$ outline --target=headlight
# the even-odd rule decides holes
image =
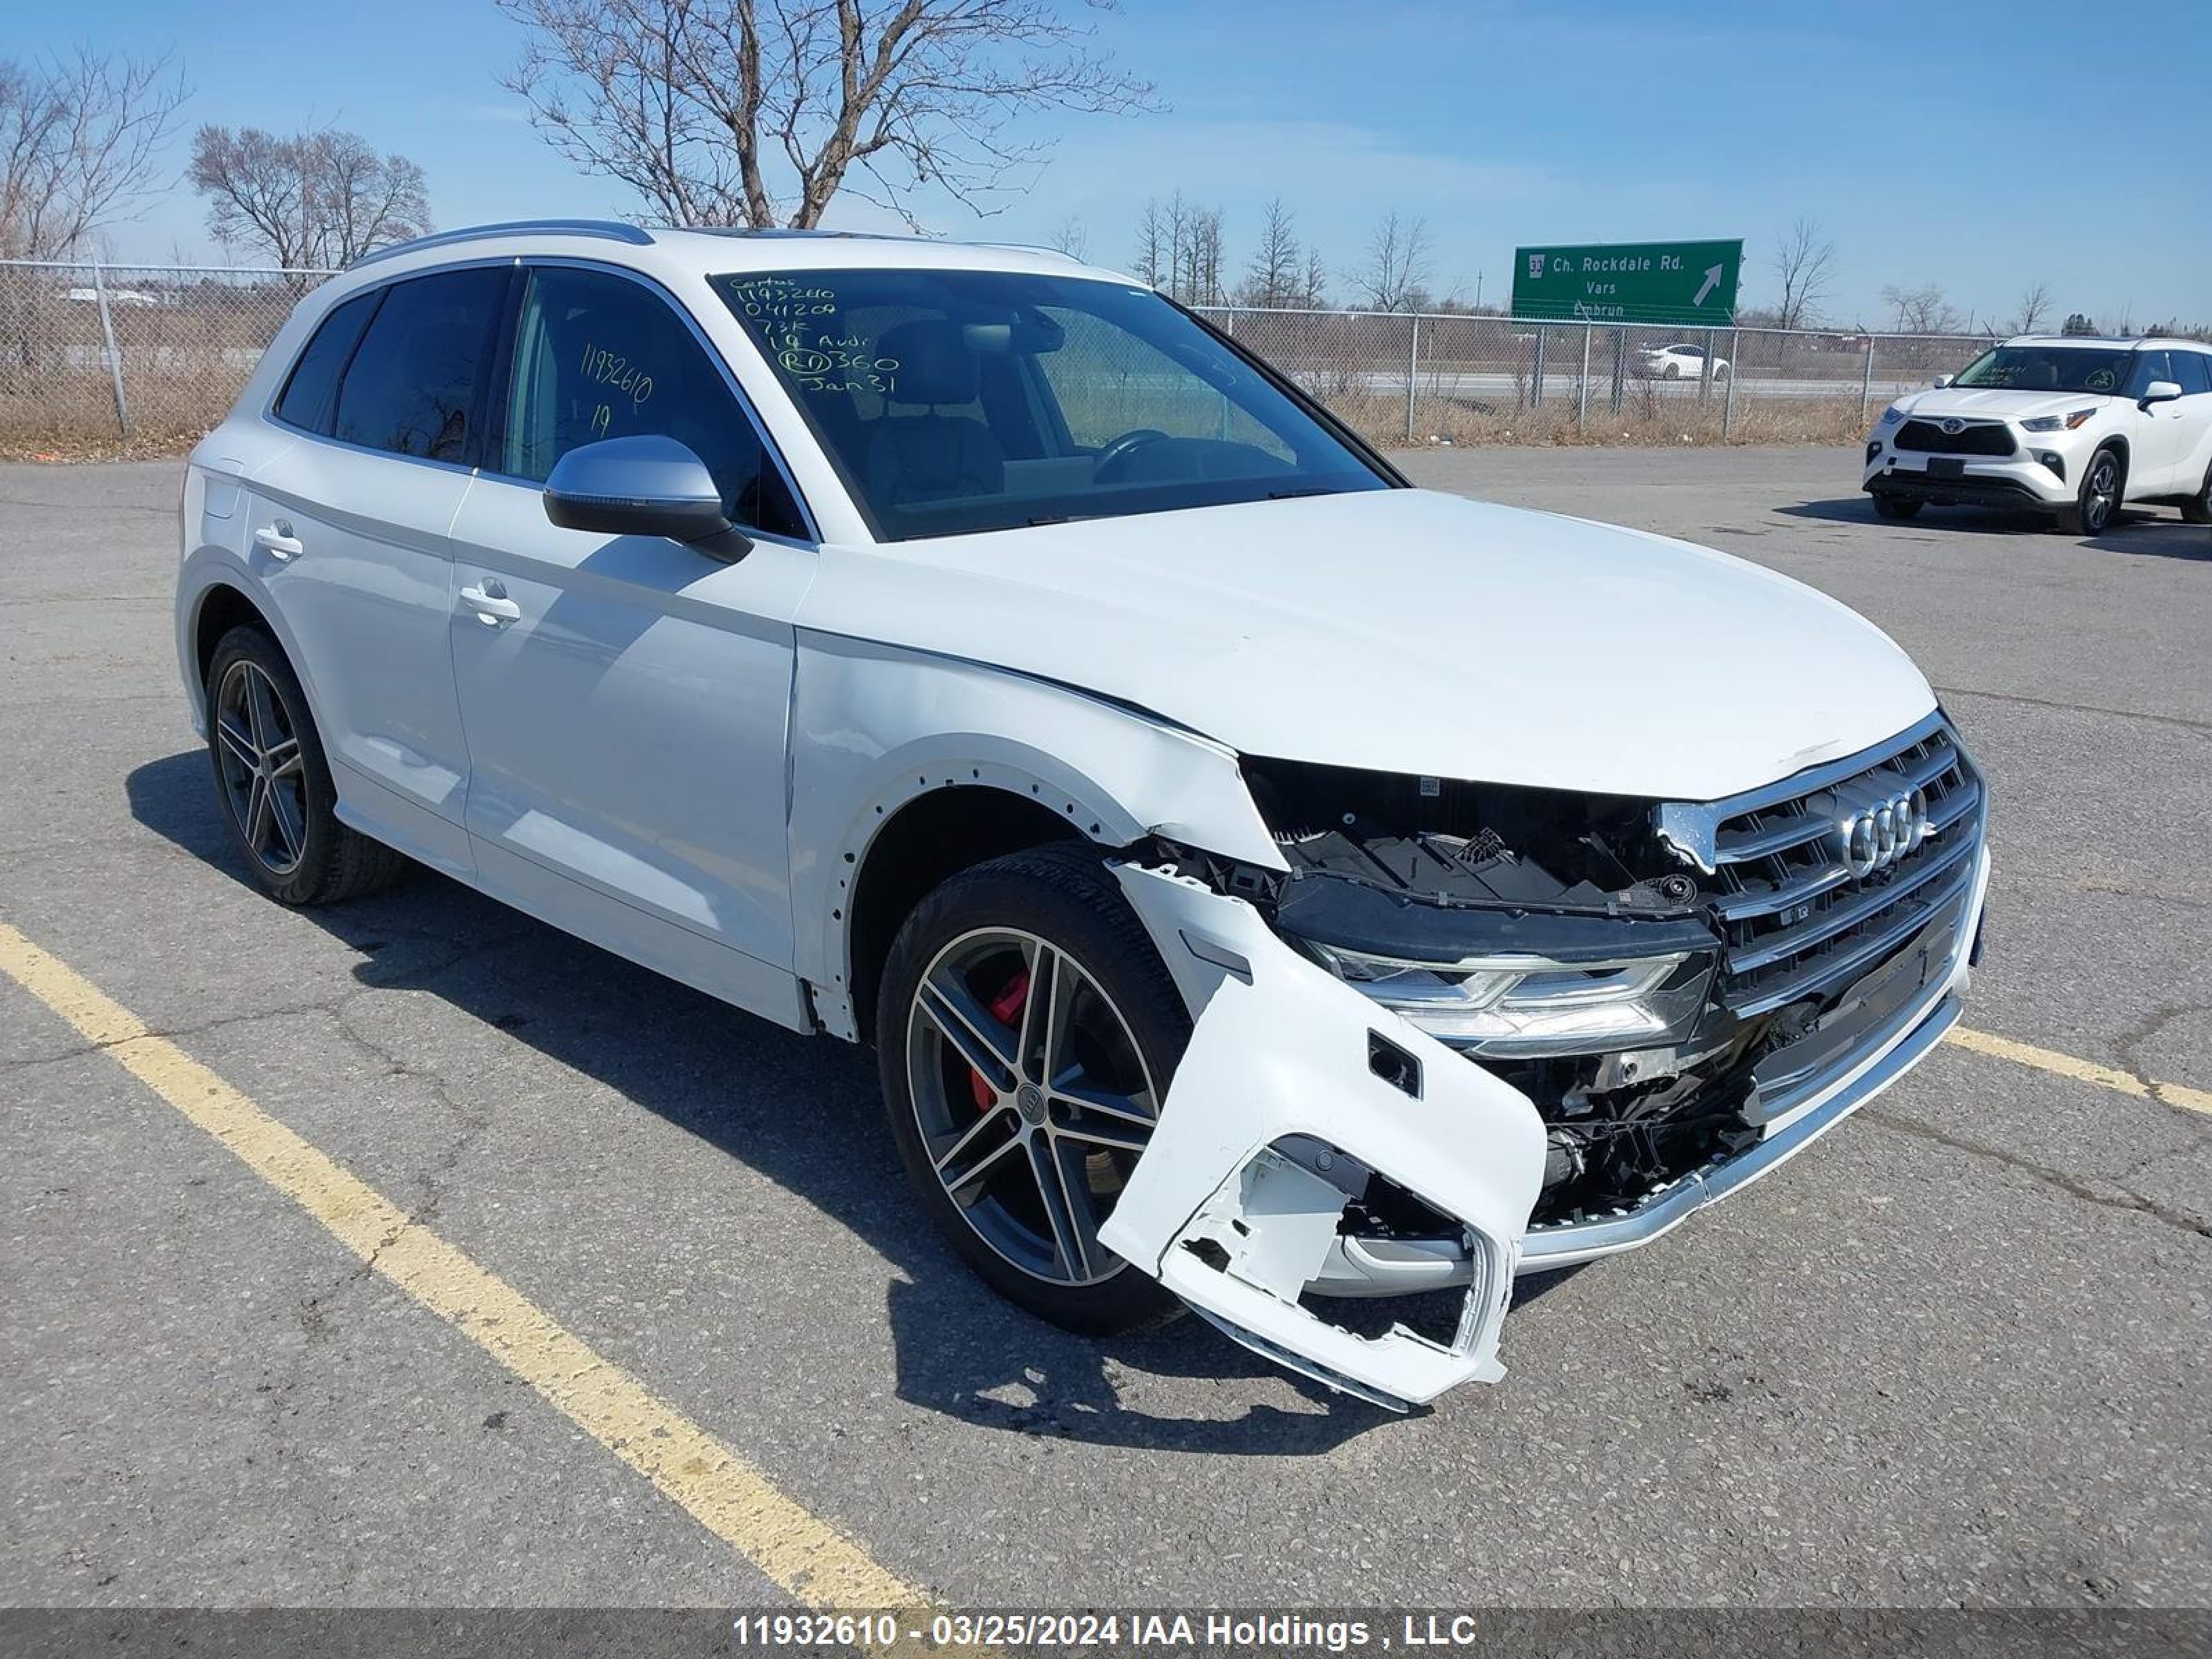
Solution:
[[[1309,941],[1308,949],[1342,979],[1437,1038],[1490,1056],[1529,1056],[1589,1053],[1662,1044],[1686,1036],[1702,1011],[1714,963],[1711,952],[1680,952],[1570,963],[1518,952],[1437,963],[1358,951]]]
[[[2045,433],[2076,429],[2091,419],[2096,411],[2094,407],[2077,410],[2064,416],[2045,416],[2023,420],[2021,424],[2024,431],[2035,433]]]
[[[1886,428],[1898,425],[1905,417],[1905,411],[1893,404],[1886,408],[1878,419],[1878,428]]]

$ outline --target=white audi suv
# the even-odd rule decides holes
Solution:
[[[2192,523],[2212,524],[2212,345],[2186,340],[2022,337],[1991,348],[1955,377],[1939,379],[1933,389],[1904,397],[1884,410],[1866,442],[1863,483],[1883,518],[1906,520],[1928,503],[2024,508],[2046,514],[2071,534],[2098,535],[2108,528],[2124,503],[2172,505]]]
[[[710,233],[545,222],[438,234],[360,262],[306,298],[186,471],[175,623],[184,679],[241,860],[275,897],[300,905],[363,895],[415,861],[770,1021],[875,1047],[889,1124],[923,1207],[985,1279],[1042,1316],[1097,1330],[1188,1303],[1243,1343],[1338,1388],[1397,1407],[1492,1376],[1513,1279],[1643,1244],[1798,1152],[1920,1059],[1957,1018],[1988,882],[1983,783],[1925,680],[1888,638],[1832,601],[1765,569],[1675,541],[1416,489],[1282,374],[1139,282],[1046,252],[873,237]]]

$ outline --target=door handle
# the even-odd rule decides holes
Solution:
[[[495,582],[488,581],[483,587],[464,586],[458,592],[460,600],[488,627],[499,627],[502,623],[520,620],[522,610],[518,603],[506,597],[504,588]]]
[[[289,520],[279,520],[271,525],[260,527],[254,532],[253,539],[256,545],[270,554],[280,563],[287,562],[304,552],[303,544],[293,534],[293,527]]]

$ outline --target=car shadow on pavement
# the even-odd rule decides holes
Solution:
[[[1014,1309],[979,1282],[933,1230],[912,1195],[884,1126],[870,1053],[833,1040],[801,1037],[638,967],[425,870],[383,895],[296,914],[364,956],[353,975],[366,988],[422,991],[620,1094],[793,1192],[856,1235],[892,1267],[887,1308],[901,1400],[985,1428],[1103,1444],[1220,1455],[1300,1455],[1323,1453],[1393,1419],[1389,1412],[1280,1371],[1189,1316],[1136,1334],[1099,1340],[1067,1334]],[[141,766],[126,779],[130,810],[139,823],[261,896],[241,867],[210,788],[204,755],[196,749]],[[1265,1378],[1303,1400],[1301,1409],[1254,1401],[1231,1417],[1165,1417],[1129,1408],[1114,1382],[1113,1370],[1212,1383]]]
[[[1868,495],[1787,504],[1773,509],[1782,516],[1878,526],[1892,532],[1941,532],[1948,526],[1977,533],[2048,537],[2057,544],[2068,541],[2043,514],[1973,507],[1931,508],[1910,521],[1880,520]],[[2212,528],[2188,523],[2169,512],[2129,510],[2098,538],[2070,538],[2073,545],[2131,555],[2212,562]]]

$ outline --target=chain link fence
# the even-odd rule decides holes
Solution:
[[[301,297],[330,273],[323,271],[0,261],[0,449],[21,454],[124,447],[151,453],[184,448],[222,418],[270,340]]]
[[[1963,368],[1993,342],[1990,335],[1896,335],[1745,329],[1697,331],[1581,322],[1536,322],[1498,316],[1303,311],[1212,307],[1196,308],[1373,439],[1390,445],[1483,441],[1844,441],[1859,437],[1881,404]]]
[[[1881,403],[1963,367],[1991,342],[1987,336],[1909,336],[1741,329],[1697,331],[1480,316],[1201,307],[1199,312],[1263,356],[1373,441],[1386,446],[1480,442],[1847,441],[1859,437]],[[177,451],[219,422],[295,302],[329,271],[0,261],[0,451],[15,454]]]

